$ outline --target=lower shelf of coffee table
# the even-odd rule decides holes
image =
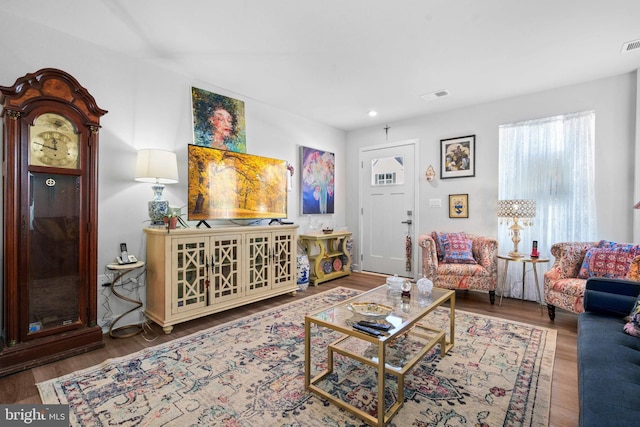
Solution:
[[[328,345],[328,352],[327,369],[310,380],[308,389],[340,407],[354,414],[372,425],[387,425],[403,405],[404,401],[404,376],[409,371],[432,349],[439,343],[441,358],[454,345],[446,341],[446,332],[421,324],[416,324],[412,330],[392,341],[382,341],[375,337],[362,338],[354,335],[344,335]],[[334,364],[334,352],[341,355],[368,365],[378,369],[378,381],[384,377],[379,361],[380,346],[383,348],[385,361],[384,372],[396,376],[398,391],[396,401],[377,418],[372,415],[344,401],[328,392],[319,385],[327,376],[333,372]],[[382,388],[386,387],[383,380]]]
[[[377,345],[351,336],[345,336],[335,341],[328,346],[329,350],[374,367],[378,367],[378,346],[382,344],[385,348],[385,371],[389,374],[396,375],[404,375],[416,365],[436,344],[440,344],[441,350],[441,356],[445,356],[447,349],[447,345],[444,331],[417,324],[413,330],[388,344],[378,343]]]

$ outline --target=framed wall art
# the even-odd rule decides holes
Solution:
[[[449,196],[449,218],[468,218],[469,214],[468,209],[468,194],[453,194]]]
[[[301,203],[302,209],[302,214],[334,214],[334,190],[335,168],[335,157],[334,153],[328,152],[306,147],[301,147],[301,180],[302,198]]]
[[[246,135],[244,102],[239,100],[204,90],[192,87],[193,144],[208,147],[237,152],[246,153]]]
[[[475,176],[475,135],[461,137],[441,140],[441,179],[467,177],[471,177]]]

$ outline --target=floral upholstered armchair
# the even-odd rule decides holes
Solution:
[[[497,240],[492,238],[462,233],[443,233],[434,232],[420,235],[417,242],[422,249],[422,266],[423,274],[432,281],[437,288],[476,290],[489,293],[490,303],[494,304],[498,273],[497,272],[497,259],[498,245]]]
[[[576,313],[584,312],[583,300],[584,296],[586,281],[589,277],[604,277],[624,279],[638,281],[640,277],[640,246],[626,243],[616,243],[603,240],[599,242],[563,242],[552,245],[551,253],[555,258],[554,264],[544,275],[544,299],[547,306],[550,319],[554,321],[556,307]]]

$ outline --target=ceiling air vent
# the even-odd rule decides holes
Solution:
[[[433,92],[428,94],[420,95],[421,98],[425,100],[431,100],[440,98],[445,97],[449,95],[449,91],[447,90],[438,90],[440,91]]]
[[[639,49],[640,49],[640,40],[633,40],[635,41],[631,41],[624,43],[622,48],[621,53],[624,53]]]

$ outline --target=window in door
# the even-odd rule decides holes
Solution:
[[[397,157],[390,157],[373,159],[371,162],[371,183],[373,186],[388,185],[392,185],[396,184],[400,185],[404,183],[404,159],[401,155]]]

